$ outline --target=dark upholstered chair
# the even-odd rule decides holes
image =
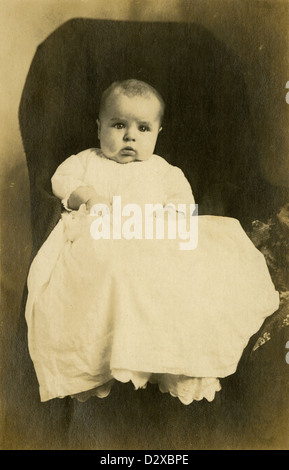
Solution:
[[[210,199],[210,211],[247,219],[247,209],[242,208],[245,201],[253,198],[248,206],[252,207],[257,196],[256,183],[258,161],[249,112],[244,81],[238,60],[227,51],[226,47],[211,34],[198,25],[173,23],[145,23],[102,21],[86,19],[76,19],[67,22],[50,35],[38,48],[32,62],[23,92],[20,107],[20,124],[27,160],[31,184],[31,202],[34,248],[38,248],[58,220],[60,213],[60,203],[51,195],[50,178],[57,166],[71,154],[98,145],[96,121],[101,92],[115,79],[138,78],[150,83],[160,91],[166,103],[166,118],[156,151],[170,162],[181,167],[191,183],[198,204]]]
[[[258,157],[251,124],[245,85],[239,60],[209,32],[199,25],[180,23],[148,23],[74,19],[57,28],[37,49],[27,77],[20,104],[19,119],[30,179],[33,246],[32,258],[58,221],[61,213],[60,201],[52,195],[50,179],[58,165],[70,155],[87,148],[98,146],[96,123],[100,94],[112,81],[127,78],[138,78],[148,82],[160,91],[166,103],[164,128],[155,151],[172,163],[182,168],[192,186],[200,212],[237,217],[246,228],[253,220],[263,216],[265,194],[268,189],[258,171]],[[265,443],[275,438],[275,423],[270,413],[265,414],[269,425],[263,429],[262,423],[265,398],[271,394],[264,392],[264,387],[285,399],[280,387],[288,378],[285,359],[285,343],[288,328],[280,328],[270,343],[254,349],[257,339],[266,331],[267,325],[251,340],[240,362],[240,370],[233,376],[223,381],[223,390],[213,403],[202,402],[186,407],[170,396],[163,395],[152,386],[145,391],[134,392],[129,384],[115,387],[109,397],[103,401],[92,399],[82,405],[67,398],[40,405],[37,384],[27,350],[25,325],[21,324],[16,344],[15,366],[13,384],[14,419],[27,445],[34,441],[35,448],[68,448],[111,449],[115,448],[172,449],[220,448],[246,445],[239,440],[246,426],[260,434]],[[277,404],[271,413],[276,416]],[[284,312],[279,323],[286,319]],[[280,384],[275,383],[278,375]]]

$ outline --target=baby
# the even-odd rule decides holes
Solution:
[[[152,87],[146,83],[134,80],[129,80],[122,83],[117,82],[112,84],[103,94],[100,107],[99,118],[97,121],[98,127],[98,136],[100,140],[102,152],[105,157],[121,164],[125,164],[137,161],[146,161],[152,156],[159,133],[162,129],[161,125],[165,107],[164,101],[158,92]],[[102,199],[93,186],[82,186],[73,191],[68,200],[68,207],[75,210],[79,208],[81,204],[85,203],[88,210],[95,204],[100,202],[109,202]]]
[[[66,210],[61,219],[34,259],[28,278],[28,298],[26,310],[29,348],[39,382],[41,400],[46,401],[56,397],[75,396],[81,399],[93,395],[104,397],[108,395],[115,380],[134,383],[135,388],[145,388],[148,382],[157,383],[161,392],[168,392],[186,404],[205,398],[211,401],[221,388],[219,379],[235,372],[238,362],[249,339],[261,326],[265,318],[279,308],[279,296],[272,283],[263,255],[254,247],[237,220],[223,217],[200,216],[198,226],[198,244],[195,250],[177,250],[174,240],[145,240],[141,237],[102,239],[93,240],[89,228],[92,218],[90,211],[97,203],[111,207],[115,196],[121,196],[123,202],[140,205],[153,204],[180,209],[195,204],[192,190],[182,171],[153,153],[162,124],[164,102],[158,92],[148,84],[137,80],[127,80],[114,83],[104,92],[99,110],[98,133],[101,149],[92,148],[71,156],[59,166],[52,178],[53,193],[61,199]]]
[[[194,224],[190,223],[190,232],[181,227],[180,219],[194,206],[194,200],[190,186],[180,169],[169,164],[162,158],[153,154],[159,132],[163,129],[161,125],[165,107],[164,101],[158,92],[151,86],[143,82],[135,80],[128,80],[124,82],[114,82],[103,94],[100,106],[98,125],[98,135],[101,145],[101,149],[90,149],[68,159],[59,167],[52,179],[53,193],[61,199],[66,209],[76,211],[84,204],[88,212],[96,205],[104,204],[111,209],[114,197],[120,195],[123,201],[144,207],[146,204],[148,212],[150,202],[158,205],[159,211],[155,208],[154,217],[165,217],[162,208],[166,208],[166,215],[174,213],[172,219],[178,214],[178,234],[182,231],[182,239],[189,238],[187,243],[181,243],[182,249],[190,249],[193,245],[191,232]],[[110,189],[114,186],[114,191],[108,191],[107,180],[108,176]],[[117,168],[118,164],[126,165],[126,169]],[[117,209],[114,203],[114,217]],[[138,227],[138,236],[140,236],[140,227]],[[124,184],[120,187],[120,179]],[[129,184],[124,182],[129,178]]]

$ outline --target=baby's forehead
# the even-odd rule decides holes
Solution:
[[[150,91],[146,91],[141,93],[131,93],[121,89],[122,88],[116,89],[111,91],[111,92],[108,96],[106,102],[110,101],[114,102],[118,101],[119,103],[119,98],[127,98],[130,100],[141,102],[140,101],[146,102],[150,100],[156,101],[161,105],[158,98],[157,97],[154,93]]]
[[[155,120],[156,119],[160,120],[162,113],[162,107],[160,101],[157,96],[153,93],[149,91],[141,94],[135,94],[127,93],[120,89],[112,90],[106,98],[104,103],[100,114],[104,114],[107,116],[116,114],[117,116],[128,113],[145,114],[147,119]]]

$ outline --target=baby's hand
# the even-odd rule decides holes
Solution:
[[[101,196],[99,196],[95,191],[95,193],[86,203],[86,208],[88,212],[91,212],[91,210],[95,205],[99,205],[99,204],[107,206],[109,210],[111,205],[109,200]]]
[[[95,195],[88,200],[85,205],[88,212],[90,212],[94,205],[95,206],[97,204],[102,204],[106,205],[110,210],[110,202],[106,199],[100,196],[96,195]]]
[[[80,186],[75,190],[71,193],[68,199],[68,207],[73,210],[78,210],[79,208],[82,204],[86,204],[94,195],[95,191],[93,187],[89,186]]]
[[[102,196],[98,194],[92,186],[79,186],[76,190],[72,192],[68,200],[68,207],[73,210],[78,210],[81,205],[85,203],[86,210],[90,212],[90,209],[96,204],[106,204],[109,208],[110,203],[107,199]]]

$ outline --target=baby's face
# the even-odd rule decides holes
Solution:
[[[100,119],[98,122],[98,136],[100,140],[101,148],[106,157],[120,163],[128,163],[134,161],[143,161],[148,159],[153,154],[160,128],[160,104],[157,98],[153,95],[146,97],[137,96],[133,97],[129,97],[121,93],[115,92],[108,98]]]

